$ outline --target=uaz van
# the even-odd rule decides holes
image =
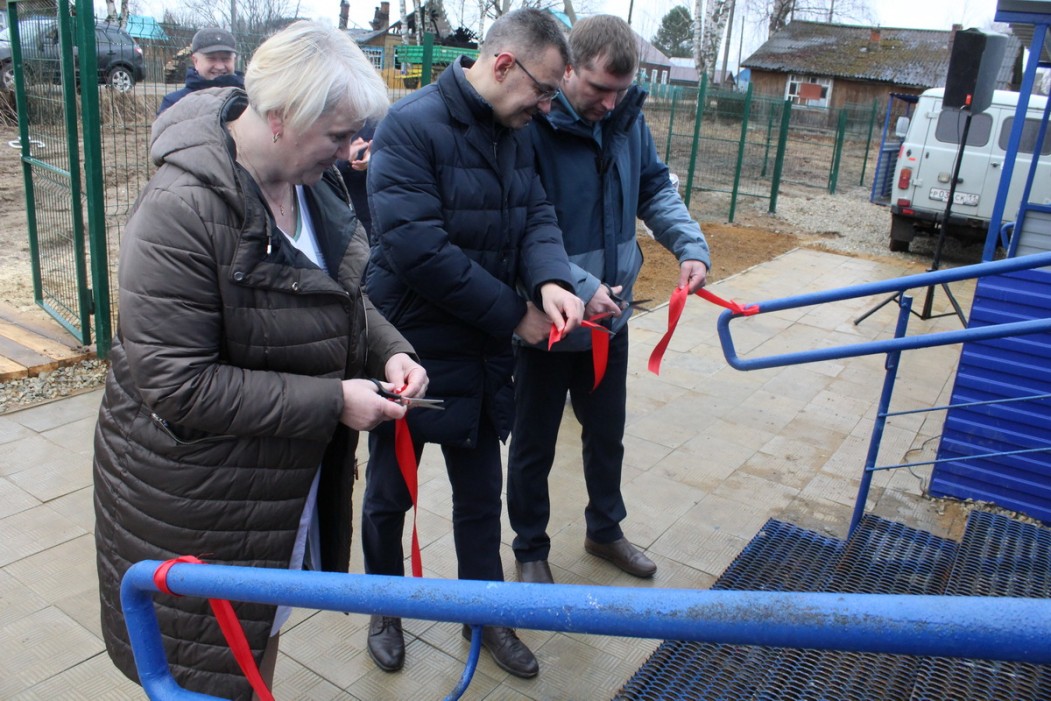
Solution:
[[[911,118],[899,120],[898,137],[905,135],[895,169],[891,201],[890,251],[907,251],[914,236],[937,233],[937,224],[944,215],[953,171],[967,114],[959,108],[942,108],[943,87],[922,92]],[[997,194],[1018,100],[1018,93],[995,90],[991,104],[985,111],[973,114],[945,235],[972,242],[985,240]],[[1018,210],[1023,187],[1028,174],[1047,97],[1030,96],[1026,122],[1018,150],[1003,221],[1012,221]],[[1051,139],[1044,139],[1030,201],[1051,204],[1051,158]]]

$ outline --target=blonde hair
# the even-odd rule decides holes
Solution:
[[[389,105],[385,84],[369,60],[345,32],[332,27],[309,21],[298,21],[268,38],[254,52],[245,74],[245,87],[251,107],[262,117],[275,112],[292,128],[301,129],[309,128],[322,114],[335,109],[345,109],[357,115],[362,121],[382,118]]]

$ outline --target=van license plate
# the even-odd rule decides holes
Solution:
[[[955,204],[973,206],[977,206],[979,202],[979,194],[955,192],[953,199]],[[948,198],[948,189],[932,188],[929,193],[929,199],[946,202]]]

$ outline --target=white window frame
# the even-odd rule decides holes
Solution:
[[[378,71],[382,71],[384,67],[384,56],[385,54],[384,47],[380,46],[360,46],[361,50],[370,61],[376,69]]]
[[[790,100],[793,104],[813,108],[829,108],[831,101],[834,79],[827,76],[821,76],[794,74],[789,74],[786,80],[785,99]],[[818,84],[824,89],[824,95],[822,99],[802,102],[799,96],[799,87],[803,84]]]

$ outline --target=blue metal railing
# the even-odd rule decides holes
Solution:
[[[1016,661],[1051,664],[1051,601],[1019,598],[951,597],[827,593],[806,593],[649,589],[445,580],[325,573],[180,563],[170,568],[166,582],[172,592],[182,595],[319,609],[567,632],[721,643]],[[122,582],[122,602],[142,687],[154,701],[214,701],[217,697],[184,690],[173,680],[164,653],[152,599],[157,590],[153,577],[160,561],[143,561],[130,568]]]
[[[730,324],[737,315],[730,311],[723,312],[718,321],[718,332],[725,357],[731,366],[742,371],[884,353],[887,357],[884,383],[848,532],[852,535],[863,517],[873,472],[938,462],[926,461],[876,466],[887,418],[894,415],[889,409],[902,351],[1051,331],[1051,318],[1025,321],[906,336],[912,301],[906,293],[909,289],[928,288],[949,283],[1047,266],[1051,263],[1051,252],[920,274],[758,303],[760,314],[893,292],[899,303],[899,313],[894,337],[889,339],[743,359],[737,355],[730,332]],[[953,458],[957,463],[1010,454],[1005,451]],[[1049,446],[1015,452],[1042,452],[1051,450]],[[1015,397],[1008,401],[1021,402],[1039,397]],[[917,410],[928,412],[953,408],[948,406]]]

